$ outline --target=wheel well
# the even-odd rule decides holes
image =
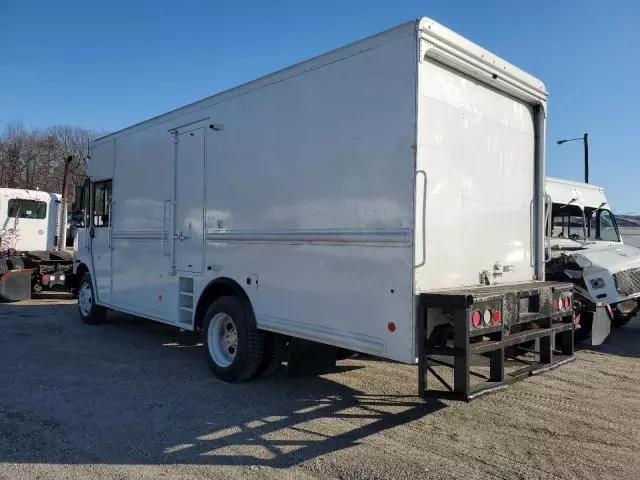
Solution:
[[[255,324],[255,315],[249,298],[243,288],[235,280],[225,277],[221,277],[208,284],[203,291],[199,298],[195,313],[195,323],[194,327],[197,329],[201,328],[207,308],[218,298],[224,296],[236,296],[242,303],[245,309],[249,315],[249,319]]]
[[[80,263],[77,267],[76,270],[76,274],[73,279],[73,286],[74,288],[78,286],[81,279],[83,275],[89,271],[88,267],[84,263]]]

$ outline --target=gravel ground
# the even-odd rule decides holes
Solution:
[[[77,317],[75,304],[71,300],[50,298],[0,306],[0,479],[99,478],[120,479],[265,478],[292,479],[437,478],[570,479],[640,479],[640,319],[635,319],[626,328],[615,331],[607,345],[577,352],[577,361],[544,375],[519,382],[502,392],[467,403],[435,400],[423,405],[416,399],[416,367],[369,359],[352,359],[339,362],[337,372],[313,378],[293,380],[282,374],[245,384],[228,385],[213,378],[206,367],[201,346],[190,346],[188,334],[142,319],[109,313],[109,325],[87,327]]]

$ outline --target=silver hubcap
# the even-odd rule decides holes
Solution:
[[[237,353],[238,341],[238,336],[235,324],[230,316],[225,313],[218,313],[212,319],[207,332],[207,337],[209,353],[216,364],[221,367],[227,367],[232,363]]]
[[[90,284],[87,282],[82,285],[79,292],[78,297],[78,303],[81,314],[85,317],[89,315],[92,307],[92,293]]]

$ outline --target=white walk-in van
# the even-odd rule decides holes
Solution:
[[[542,82],[430,19],[424,17],[95,140],[90,154],[85,207],[87,228],[79,234],[77,272],[82,274],[78,310],[87,323],[101,323],[107,309],[127,312],[184,329],[202,331],[205,353],[215,375],[229,382],[268,373],[285,359],[292,366],[334,358],[337,350],[359,352],[419,366],[419,394],[428,394],[427,373],[442,365],[453,367],[452,392],[467,399],[573,359],[573,319],[570,283],[544,282],[544,203],[546,91]],[[513,373],[505,368],[505,358],[532,353],[536,359]],[[475,365],[488,371],[479,385],[472,370]]]

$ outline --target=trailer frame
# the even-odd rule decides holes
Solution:
[[[421,322],[418,332],[419,370],[418,375],[419,395],[425,399],[431,397],[449,397],[469,401],[482,395],[502,390],[510,383],[551,370],[574,360],[573,336],[575,327],[572,297],[572,284],[552,282],[530,282],[521,284],[463,289],[421,294],[417,301],[417,317]],[[438,342],[437,334],[426,336],[428,315],[431,309],[442,309],[450,312],[453,321],[447,327],[445,344]],[[497,323],[492,320],[490,325],[477,328],[472,324],[472,317],[475,312],[501,311],[501,321]],[[489,357],[489,376],[472,371],[472,356]],[[453,369],[453,386],[433,369],[437,365]],[[506,359],[522,362],[525,366],[508,375],[505,371]],[[445,386],[446,391],[428,389],[428,373]],[[486,381],[478,386],[471,386],[470,376],[481,377]],[[517,352],[534,354],[535,362],[524,360]],[[561,308],[563,297],[569,297],[569,308]],[[534,349],[523,348],[522,344],[533,341],[535,345]],[[516,350],[516,354],[509,353],[507,349]]]

